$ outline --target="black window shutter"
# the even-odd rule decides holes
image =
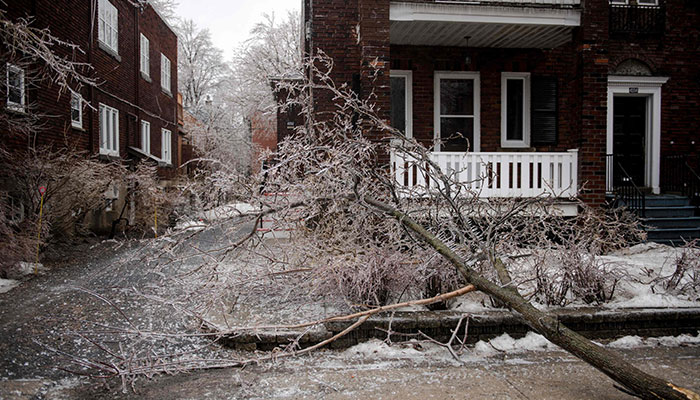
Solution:
[[[557,106],[558,102],[557,89],[557,79],[550,77],[533,77],[531,89],[531,143],[533,146],[542,145],[556,145],[558,137],[558,125]]]

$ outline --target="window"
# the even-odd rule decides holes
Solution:
[[[82,98],[79,94],[75,93],[71,93],[71,123],[73,127],[78,128],[82,128]]]
[[[530,73],[502,73],[501,86],[501,147],[530,147]]]
[[[436,151],[456,152],[479,151],[480,145],[480,83],[479,74],[474,72],[435,72],[435,118],[434,122],[436,143],[435,147]]]
[[[98,40],[108,48],[118,54],[118,10],[107,0],[99,0],[98,11],[99,11],[98,32]]]
[[[25,79],[24,70],[14,65],[8,63],[6,66],[6,85],[7,89],[6,106],[11,109],[19,111],[24,111],[25,107]]]
[[[171,92],[171,67],[170,60],[166,56],[161,53],[161,85],[164,90],[169,93]]]
[[[100,114],[99,118],[100,128],[100,154],[119,156],[119,111],[103,104],[99,104],[99,110]]]
[[[150,123],[142,120],[141,123],[141,149],[145,154],[150,154]]]
[[[171,131],[166,129],[162,129],[162,141],[161,160],[167,164],[171,164]]]
[[[150,76],[149,69],[149,40],[142,34],[140,34],[140,70],[144,75],[148,77]]]
[[[391,118],[391,126],[403,132],[408,138],[412,137],[412,71],[398,70],[391,70],[390,75]]]

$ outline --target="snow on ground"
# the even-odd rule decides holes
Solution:
[[[10,279],[4,279],[0,278],[0,293],[5,293],[9,291],[15,287],[19,285],[20,282],[16,280]]]
[[[675,270],[675,260],[684,249],[653,243],[644,243],[612,254],[600,257],[603,261],[611,263],[625,274],[625,278],[620,282],[615,297],[609,306],[615,308],[641,308],[700,307],[700,297],[680,294],[666,293],[660,285],[654,285],[654,278],[671,276]]]
[[[668,347],[676,347],[686,345],[700,345],[700,331],[697,336],[685,334],[677,336],[669,336],[645,338],[638,336],[626,336],[609,343],[607,346],[614,348],[626,348],[649,347],[655,347],[659,346]]]
[[[226,205],[220,206],[201,213],[198,217],[207,221],[212,221],[231,218],[243,215],[253,214],[254,213],[259,212],[260,208],[246,203],[232,203]]]

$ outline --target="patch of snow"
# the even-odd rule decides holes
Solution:
[[[19,285],[19,281],[11,279],[4,279],[0,278],[0,293],[5,293],[11,290],[17,286]]]
[[[254,206],[246,203],[233,203],[221,206],[202,212],[198,217],[207,221],[213,221],[223,219],[227,219],[244,215],[253,214],[260,211],[259,207]]]
[[[475,353],[485,355],[490,355],[499,352],[509,352],[516,353],[528,351],[554,350],[559,348],[550,342],[543,336],[533,332],[528,332],[525,337],[518,339],[514,339],[509,335],[505,333],[487,342],[479,341],[474,348]]]
[[[607,347],[618,348],[622,348],[643,347],[643,338],[636,336],[626,336],[609,343]]]
[[[376,339],[372,339],[368,341],[358,344],[347,349],[343,352],[347,356],[353,357],[360,356],[366,358],[410,358],[421,357],[423,356],[421,352],[415,348],[403,346],[390,346],[383,341]]]
[[[38,274],[43,274],[49,269],[40,263],[20,262],[13,266],[8,269],[6,274],[8,279],[19,279],[29,275]]]
[[[470,313],[475,313],[488,311],[492,311],[493,309],[485,306],[480,302],[465,300],[457,300],[451,308],[451,310],[456,311]]]
[[[618,348],[653,347],[659,346],[668,347],[676,347],[684,345],[700,345],[700,330],[697,336],[693,336],[688,334],[684,334],[677,336],[666,336],[660,337],[642,338],[638,336],[626,336],[609,343],[607,347]]]
[[[175,230],[180,231],[200,231],[206,228],[207,224],[200,220],[201,221],[188,220],[190,221],[182,221],[177,223]]]

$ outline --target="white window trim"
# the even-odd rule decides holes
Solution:
[[[406,113],[405,130],[405,134],[407,138],[413,138],[413,111],[412,104],[413,106],[412,91],[412,70],[390,70],[390,77],[403,77],[406,83],[405,87],[406,93],[405,100],[406,102],[405,107]]]
[[[18,111],[25,111],[26,99],[26,92],[25,71],[21,68],[13,64],[7,63],[6,66],[6,107],[13,110]],[[12,71],[20,74],[20,103],[10,101],[10,72]]]
[[[473,116],[474,122],[473,143],[470,143],[471,147],[470,152],[480,152],[480,72],[475,72],[436,71],[434,78],[434,145],[436,153],[441,151],[440,136],[440,119],[443,115],[440,114],[440,79],[457,79],[474,80],[474,89],[473,99],[474,105]],[[446,118],[451,115],[445,115]]]
[[[71,106],[70,110],[71,122],[72,127],[77,128],[83,128],[83,109],[82,96],[76,93],[72,92],[71,95]],[[78,106],[78,120],[73,120],[73,101],[77,99]]]
[[[143,120],[141,122],[141,150],[145,153],[151,155],[150,146],[150,122]]]
[[[146,76],[146,77],[150,77],[150,42],[146,36],[142,32],[140,35],[140,72]]]
[[[161,129],[162,134],[161,141],[161,161],[168,164],[172,164],[172,132],[164,128]],[[167,153],[167,157],[163,156]]]
[[[161,52],[161,86],[163,90],[170,94],[171,92],[171,61]],[[165,67],[167,63],[167,68]]]
[[[506,148],[525,148],[530,147],[530,134],[531,112],[530,108],[531,94],[531,74],[526,72],[502,72],[501,78],[501,147]],[[523,129],[523,140],[507,140],[507,80],[523,80],[523,119],[522,123]]]
[[[119,157],[119,111],[116,109],[101,103],[99,105],[99,124],[100,154]],[[108,126],[107,124],[110,124],[113,132],[105,131]],[[105,139],[109,139],[109,143],[105,143]]]
[[[118,9],[108,0],[99,0],[98,11],[98,40],[108,48],[118,54],[118,38],[119,34],[118,25]]]

